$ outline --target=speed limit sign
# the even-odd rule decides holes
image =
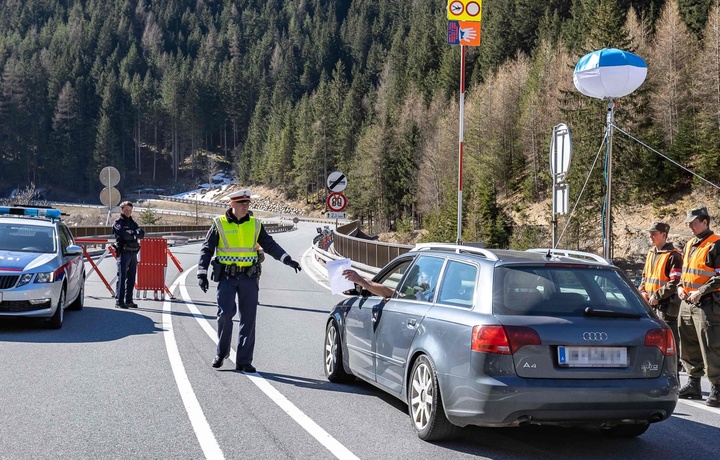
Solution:
[[[338,192],[334,192],[329,194],[327,200],[327,206],[331,211],[336,212],[340,212],[346,209],[347,203],[347,199],[344,194]]]

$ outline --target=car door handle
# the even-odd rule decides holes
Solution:
[[[416,319],[412,318],[411,317],[408,321],[407,326],[409,328],[414,328],[416,325]]]

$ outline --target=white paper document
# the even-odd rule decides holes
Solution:
[[[342,272],[347,269],[351,269],[351,260],[346,258],[347,259],[341,259],[328,261],[326,265],[328,272],[328,277],[332,294],[340,294],[355,287],[354,283],[344,278]]]

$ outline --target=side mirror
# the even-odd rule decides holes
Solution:
[[[77,245],[68,245],[65,251],[65,254],[71,256],[83,255],[83,248]]]

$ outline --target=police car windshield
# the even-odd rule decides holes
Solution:
[[[7,251],[45,253],[53,253],[57,250],[55,245],[54,228],[29,225],[0,223],[0,250]]]

